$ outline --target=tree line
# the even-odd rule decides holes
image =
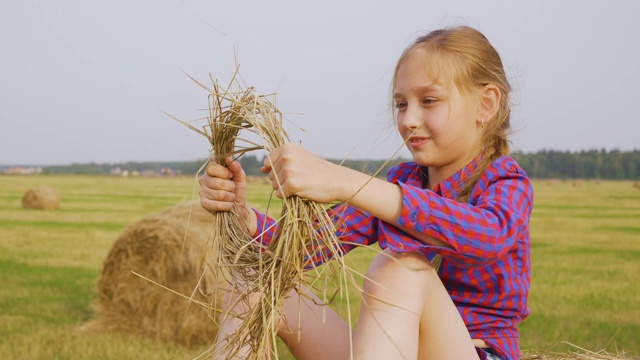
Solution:
[[[517,151],[512,154],[531,178],[586,179],[640,180],[640,150],[625,151],[600,149],[575,152],[552,150],[545,150],[529,153]],[[42,174],[83,174],[104,175],[108,174],[117,175],[125,173],[129,174],[164,175],[195,175],[202,167],[206,160],[202,159],[194,161],[172,162],[137,162],[115,163],[75,163],[63,166],[43,166]],[[398,158],[390,160],[328,160],[370,174],[376,174],[380,177],[384,177],[389,168],[409,159]],[[238,159],[241,163],[248,176],[264,176],[260,171],[263,159],[251,154],[247,154]]]
[[[516,152],[512,154],[529,176],[533,178],[554,178],[591,179],[636,180],[640,179],[640,150],[626,151],[600,149],[576,152],[547,150],[530,153]]]

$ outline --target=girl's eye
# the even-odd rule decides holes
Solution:
[[[427,98],[423,99],[423,104],[427,105],[431,105],[437,102],[437,99],[433,98]]]
[[[406,108],[407,104],[404,102],[396,102],[395,106],[397,110],[398,109],[401,110],[405,108]]]

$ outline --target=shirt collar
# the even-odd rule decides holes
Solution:
[[[436,193],[446,198],[456,199],[465,186],[466,181],[470,178],[473,171],[477,168],[478,164],[482,158],[482,154],[479,155],[457,172],[437,185],[433,190]],[[424,177],[424,184],[428,183],[428,167],[418,165],[419,171]]]

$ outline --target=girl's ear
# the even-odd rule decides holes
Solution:
[[[481,124],[482,126],[487,122],[491,121],[494,117],[498,110],[500,105],[501,93],[499,89],[496,85],[492,84],[486,84],[481,91],[480,104],[479,103],[477,122]]]

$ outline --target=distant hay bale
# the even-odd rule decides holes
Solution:
[[[56,190],[48,187],[38,187],[30,189],[26,192],[22,199],[22,207],[26,209],[54,210],[59,209],[60,205],[60,199],[59,195]]]
[[[204,307],[172,292],[168,289],[192,298],[196,301],[207,304],[212,300],[209,295],[217,283],[209,268],[202,276],[206,256],[210,255],[210,246],[207,242],[212,224],[212,216],[196,204],[185,203],[174,207],[164,212],[146,217],[127,228],[114,243],[103,265],[102,273],[97,286],[99,295],[96,320],[82,327],[86,330],[116,330],[146,336],[191,348],[214,343],[217,332],[215,314]],[[132,271],[142,275],[147,279],[134,275]],[[189,220],[190,207],[192,212]]]

